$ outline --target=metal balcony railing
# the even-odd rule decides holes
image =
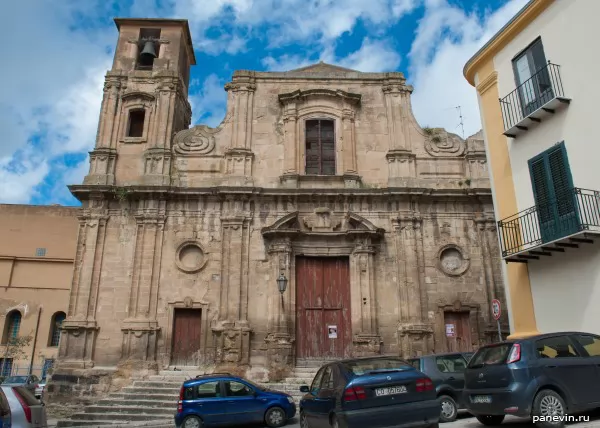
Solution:
[[[578,188],[574,188],[552,201],[529,208],[498,222],[498,228],[502,254],[503,258],[525,251],[530,250],[548,243],[585,231],[595,231],[600,232],[600,192],[596,191]]]
[[[548,64],[540,69],[531,77],[520,85],[508,95],[500,99],[505,131],[508,131],[519,125],[527,118],[537,122],[540,120],[530,115],[542,108],[555,99],[566,100],[560,73],[560,66],[549,62]]]

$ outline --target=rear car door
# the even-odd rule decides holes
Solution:
[[[467,362],[464,357],[459,353],[439,356],[435,356],[435,363],[441,375],[442,382],[456,392],[455,396],[460,398],[465,383],[464,374],[467,364]]]
[[[597,374],[595,367],[591,365],[581,355],[573,341],[566,335],[558,335],[540,339],[535,342],[535,347],[537,358],[537,363],[545,378],[560,388],[569,396],[574,404],[580,406],[586,406],[593,402],[592,394],[589,391],[589,386],[590,379],[595,379]]]
[[[196,385],[187,389],[184,393],[184,408],[193,410],[193,412],[201,416],[206,425],[221,425],[227,423],[228,418],[227,414],[226,399],[220,380],[210,380]]]
[[[592,334],[579,334],[571,336],[580,346],[583,353],[583,359],[591,366],[593,366],[593,370],[595,371],[596,375],[595,379],[591,380],[584,385],[588,390],[587,392],[591,398],[593,403],[600,404],[600,388],[597,387],[600,385],[600,337]]]
[[[261,401],[256,395],[254,389],[242,382],[231,380],[223,380],[225,391],[227,410],[232,419],[231,423],[242,424],[246,424],[261,421],[263,418],[265,402]]]
[[[317,427],[317,423],[318,407],[317,397],[321,388],[321,382],[327,366],[320,368],[315,377],[310,387],[310,391],[303,397],[302,404],[302,409],[310,425],[310,426]]]

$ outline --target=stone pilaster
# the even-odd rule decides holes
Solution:
[[[292,282],[290,278],[291,274],[291,263],[292,251],[290,239],[284,238],[270,244],[268,248],[268,253],[272,263],[272,285],[269,289],[268,304],[268,333],[265,339],[267,350],[268,367],[270,380],[281,380],[290,372],[294,359],[294,338],[290,332],[288,316],[288,309],[291,305],[290,298],[291,294],[289,286]],[[282,274],[288,279],[288,289],[284,294],[280,293],[274,280]]]
[[[404,77],[400,74],[397,78],[388,79],[382,89],[384,93],[386,108],[386,113],[388,124],[389,146],[389,150],[386,155],[389,171],[389,181],[391,186],[395,186],[400,185],[399,179],[413,178],[416,177],[416,157],[412,152],[412,147],[409,123],[411,119],[410,112],[410,96],[413,90],[411,86],[406,85]]]
[[[355,333],[353,337],[353,355],[360,356],[376,355],[381,353],[381,346],[383,342],[379,333],[377,318],[377,298],[375,288],[375,257],[376,249],[369,241],[358,240],[351,257],[351,285],[353,289],[351,295],[353,299],[351,303],[353,324],[351,329]]]
[[[107,75],[104,86],[103,97],[96,141],[96,149],[107,148],[111,148],[116,149],[115,144],[116,140],[113,135],[116,123],[115,119],[120,100],[121,81],[119,77]]]
[[[117,150],[113,148],[98,148],[91,152],[90,153],[90,172],[84,179],[84,184],[89,185],[114,185],[115,181],[115,165],[117,157]]]
[[[393,223],[396,234],[396,247],[398,256],[399,272],[399,293],[401,313],[398,329],[399,346],[402,356],[407,357],[426,354],[433,349],[433,328],[428,318],[428,302],[426,285],[424,279],[424,248],[422,230],[422,217],[416,212],[407,212],[400,215]]]
[[[170,177],[171,161],[172,155],[170,150],[165,148],[155,147],[145,151],[144,156],[144,170],[143,183],[147,185],[153,185],[166,186],[170,184]]]
[[[123,321],[121,328],[123,335],[121,359],[122,363],[132,360],[145,362],[151,366],[156,366],[157,348],[157,337],[160,329],[156,318],[160,272],[160,264],[162,255],[164,228],[166,219],[164,201],[159,201],[159,209],[151,209],[136,216],[137,230],[133,261],[134,266],[130,292],[128,317]]]
[[[248,307],[249,277],[248,273],[250,253],[250,218],[242,213],[244,201],[235,200],[231,197],[225,203],[227,215],[221,219],[222,253],[221,268],[221,276],[222,280],[219,307],[219,317],[212,325],[212,330],[216,336],[217,342],[217,363],[226,366],[248,366],[250,356],[250,328],[247,315]]]
[[[58,369],[81,368],[90,368],[94,366],[93,356],[94,352],[95,339],[99,328],[96,321],[96,312],[100,279],[101,274],[108,217],[101,213],[88,213],[79,218],[80,222],[76,260],[70,297],[68,318],[63,322],[62,328],[64,333],[60,343]]]
[[[174,123],[173,119],[176,108],[177,97],[177,91],[180,89],[178,77],[172,76],[161,78],[156,91],[156,114],[151,129],[149,142],[151,147],[170,149],[173,134],[180,129],[174,129]]]

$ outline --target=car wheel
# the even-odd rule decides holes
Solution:
[[[476,417],[479,422],[487,426],[491,426],[500,425],[503,421],[505,417],[504,415],[477,415]]]
[[[442,423],[449,422],[456,420],[458,411],[456,401],[451,397],[446,395],[442,395],[439,397],[440,401],[441,411],[440,416],[440,420]]]
[[[285,411],[281,408],[277,407],[273,407],[268,410],[265,415],[265,422],[269,428],[276,428],[284,426],[286,422],[286,415]]]
[[[560,395],[554,391],[550,390],[541,390],[536,396],[534,400],[532,412],[533,416],[537,416],[542,418],[542,420],[535,423],[537,427],[544,428],[560,428],[565,425],[564,420],[556,420],[561,418],[553,418],[564,416],[566,412],[566,404]]]
[[[303,428],[310,428],[310,426],[307,418],[303,411],[300,414],[300,427]]]
[[[195,416],[189,416],[184,419],[184,420],[182,424],[182,428],[201,428],[203,427],[203,423],[201,419]]]

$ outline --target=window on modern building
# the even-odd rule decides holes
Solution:
[[[136,69],[143,70],[152,70],[154,64],[154,60],[159,56],[160,45],[158,42],[161,33],[161,29],[154,29],[142,28],[140,32],[138,47],[138,53]]]
[[[13,359],[11,358],[0,358],[0,375],[4,377],[12,376]]]
[[[306,121],[306,139],[305,143],[306,153],[306,175],[335,175],[336,171],[335,162],[335,129],[333,120],[324,120],[319,119],[315,120],[310,120]]]
[[[542,43],[541,38],[537,38],[533,43],[520,53],[513,60],[513,67],[515,79],[524,116],[527,116],[539,108],[548,101],[553,98],[552,87],[546,59]]]
[[[574,186],[565,144],[561,142],[528,161],[534,199],[537,208],[540,236],[543,242],[548,242],[576,232],[580,230],[576,210],[576,201],[574,191]]]
[[[22,319],[21,313],[17,310],[13,310],[7,315],[5,325],[2,343],[5,344],[11,339],[17,338],[19,333],[21,322],[21,317]]]
[[[37,248],[36,251],[36,257],[45,257],[46,253],[46,248]]]
[[[145,116],[145,110],[132,110],[129,114],[129,119],[127,137],[133,137],[138,138],[143,136]]]
[[[63,312],[57,312],[52,316],[51,323],[50,335],[49,346],[51,347],[55,347],[59,346],[61,332],[61,328],[62,324],[66,318],[66,314]]]

